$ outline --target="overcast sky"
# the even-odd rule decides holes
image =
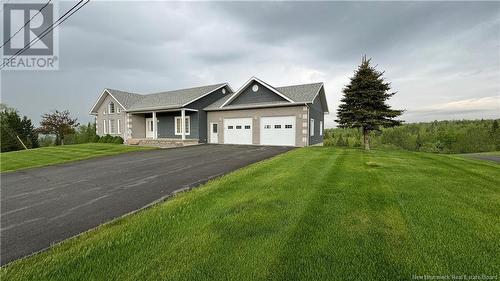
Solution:
[[[409,122],[451,119],[500,118],[500,2],[467,3],[463,2],[325,2],[303,3],[289,2],[221,3],[192,2],[186,3],[164,2],[96,2],[92,1],[62,25],[59,31],[59,53],[60,63],[58,71],[1,71],[1,100],[34,120],[37,125],[41,114],[56,109],[68,109],[83,123],[94,119],[87,113],[104,88],[108,87],[142,93],[148,93],[225,82],[237,89],[253,75],[275,86],[324,81],[330,112],[325,118],[327,127],[334,126],[334,120],[342,89],[365,53],[372,59],[398,93],[390,102],[394,107],[407,110],[403,118]],[[75,2],[61,2],[60,15]]]

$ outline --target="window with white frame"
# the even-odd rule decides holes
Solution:
[[[115,106],[114,102],[110,102],[108,105],[108,113],[111,114],[115,113]]]
[[[310,121],[310,136],[314,136],[314,122],[315,120],[311,118]]]
[[[323,121],[319,121],[320,126],[320,130],[319,133],[321,137],[323,134]]]
[[[176,118],[175,116],[175,135],[182,135],[182,123],[181,125],[182,118],[181,116],[177,116]],[[190,135],[190,116],[185,116],[185,135]]]
[[[115,124],[114,120],[109,120],[109,133],[111,134],[115,134],[116,130],[115,132]]]
[[[103,134],[107,134],[107,127],[106,120],[103,120]]]
[[[121,130],[122,132],[121,127],[121,120],[119,119],[117,119],[117,133],[120,134],[121,134]]]

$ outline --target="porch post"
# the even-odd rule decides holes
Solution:
[[[181,109],[181,124],[182,140],[185,140],[185,130],[186,126],[185,121],[185,109],[183,109],[185,108]]]
[[[157,123],[156,112],[154,111],[152,112],[153,122],[153,139],[157,139],[158,134],[157,133]]]

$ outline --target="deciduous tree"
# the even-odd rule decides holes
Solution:
[[[46,134],[52,134],[56,136],[56,145],[64,145],[64,135],[74,133],[76,127],[80,126],[76,118],[71,118],[69,110],[61,111],[56,110],[55,112],[42,115],[42,120],[40,123],[41,127],[39,129],[40,132]]]

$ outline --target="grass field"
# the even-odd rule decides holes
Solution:
[[[65,242],[48,251],[13,263],[1,269],[1,280],[409,280],[415,275],[498,275],[500,271],[500,165],[465,158],[398,151],[380,151],[364,152],[360,150],[316,147],[294,150],[278,157],[253,165],[211,182],[195,190],[180,194],[168,201]]]
[[[142,150],[151,148],[127,146],[118,144],[93,143],[83,144],[59,146],[48,147],[10,152],[0,153],[0,172],[11,171],[27,168],[37,167],[68,162],[72,161],[85,159],[107,155],[113,155],[131,151]]]

